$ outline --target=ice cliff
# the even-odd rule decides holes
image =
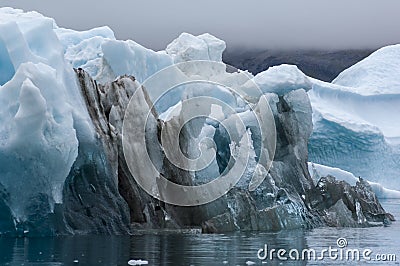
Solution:
[[[116,40],[112,31],[106,27],[81,32],[59,28],[53,20],[34,12],[25,13],[11,8],[0,8],[0,233],[14,235],[95,234],[124,234],[136,229],[201,227],[204,232],[219,232],[239,230],[276,230],[324,226],[367,226],[372,222],[389,223],[394,218],[381,207],[370,184],[360,179],[351,184],[335,179],[330,173],[314,181],[308,169],[308,145],[313,160],[329,165],[338,162],[339,166],[347,170],[347,166],[340,164],[336,143],[353,137],[366,147],[371,141],[383,151],[394,147],[398,127],[391,127],[394,117],[377,126],[370,126],[377,118],[373,113],[361,112],[359,104],[344,104],[339,101],[341,94],[352,103],[358,103],[360,97],[371,97],[371,106],[377,106],[394,91],[385,87],[383,95],[370,90],[365,94],[344,89],[351,80],[345,72],[332,84],[326,84],[306,76],[295,66],[284,65],[272,68],[255,76],[245,71],[238,71],[222,63],[222,54],[226,46],[224,42],[208,34],[196,36],[184,32],[163,51],[152,51],[131,40],[123,41]],[[187,185],[201,185],[235,170],[235,164],[244,166],[229,192],[216,200],[192,207],[172,205],[175,195],[150,196],[131,174],[132,166],[146,176],[150,170],[142,166],[143,152],[146,148],[159,176],[154,176],[154,183],[149,183],[157,195],[166,190],[158,180],[161,176],[172,182]],[[125,115],[133,94],[134,119],[129,121],[132,130],[146,137],[145,147],[129,142],[133,161],[127,161],[123,145]],[[207,167],[194,170],[174,156],[179,152],[190,158],[200,157],[201,153],[213,155]],[[352,109],[356,123],[344,122],[343,110],[332,107],[332,99],[338,99],[337,103]],[[214,99],[201,105],[187,106],[187,100],[201,95]],[[177,79],[187,81],[165,94],[156,88],[172,86]],[[197,112],[202,114],[181,127],[181,123]],[[362,158],[365,151],[356,147],[354,154]],[[389,111],[398,111],[395,97]],[[361,78],[353,83],[361,88],[365,81]],[[341,127],[345,129],[338,136],[330,134]],[[240,158],[241,151],[248,155],[246,163]],[[150,78],[157,73],[164,76],[156,81]],[[210,80],[208,84],[192,83],[202,79]],[[150,113],[145,122],[139,115],[146,112]],[[354,146],[352,138],[345,149],[350,150]],[[137,125],[147,125],[143,133]],[[369,177],[360,165],[361,175]],[[199,60],[197,65],[184,63]],[[260,127],[258,120],[269,127]],[[328,147],[324,158],[324,144]],[[158,198],[168,199],[167,204]]]
[[[400,120],[397,116],[400,112],[400,82],[399,78],[400,54],[400,45],[393,45],[378,50],[365,59],[344,71],[331,83],[327,83],[312,79],[313,89],[308,93],[313,107],[313,116],[314,130],[309,147],[311,161],[333,167],[337,167],[374,182],[378,182],[387,187],[399,190],[398,176],[400,164]]]

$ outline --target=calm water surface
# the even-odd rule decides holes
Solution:
[[[400,222],[395,222],[389,227],[363,228],[358,229],[350,228],[337,229],[329,228],[320,228],[306,231],[300,230],[275,233],[247,233],[212,235],[190,234],[173,234],[169,233],[157,234],[136,235],[131,237],[104,237],[100,236],[49,238],[25,239],[12,239],[0,238],[0,265],[128,265],[128,261],[132,259],[148,261],[148,265],[306,265],[333,265],[348,265],[351,263],[344,260],[331,260],[327,258],[321,261],[280,261],[275,257],[272,261],[268,259],[262,261],[257,258],[257,252],[267,244],[269,249],[294,249],[301,250],[307,248],[319,251],[330,246],[337,248],[337,238],[345,238],[348,244],[347,249],[372,249],[371,259],[378,254],[396,254],[397,262],[385,262],[369,261],[369,265],[399,265],[400,259]],[[394,214],[396,218],[400,219],[400,200],[388,200],[383,202],[385,209]],[[353,262],[352,264],[365,265],[366,261]]]

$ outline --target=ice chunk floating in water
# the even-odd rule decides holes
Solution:
[[[140,260],[130,260],[128,261],[128,265],[148,265],[148,261],[139,259]]]

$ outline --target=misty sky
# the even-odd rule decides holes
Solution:
[[[140,1],[117,0],[111,1],[79,0],[62,1],[48,0],[33,1],[7,0],[0,0],[0,6],[9,6],[21,8],[25,10],[35,10],[47,16],[55,18],[59,26],[81,30],[106,25],[110,26],[118,39],[132,39],[147,47],[155,49],[164,49],[166,45],[184,31],[196,34],[208,32],[226,41],[229,47],[242,46],[247,46],[251,48],[312,48],[325,49],[358,48],[376,48],[389,44],[400,43],[400,0],[378,0],[374,1],[362,0],[278,0],[274,1],[262,0],[203,0],[199,1],[181,0],[150,0]]]

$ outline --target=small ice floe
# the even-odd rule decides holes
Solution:
[[[221,263],[225,264],[228,264],[228,261],[225,260]]]
[[[257,264],[255,262],[251,261],[246,261],[246,265],[252,265]]]
[[[148,263],[148,261],[139,259],[140,260],[130,260],[128,261],[128,265],[147,265]]]

